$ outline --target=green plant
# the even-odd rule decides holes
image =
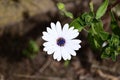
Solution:
[[[35,41],[31,40],[28,42],[28,47],[27,45],[26,49],[23,50],[23,55],[24,55],[29,58],[32,59],[36,56],[39,50],[39,46],[37,45]]]
[[[97,10],[95,13],[94,8],[92,1],[91,3],[90,1],[90,12],[85,12],[78,17],[73,20],[70,25],[71,26],[73,26],[81,32],[83,30],[84,30],[88,33],[87,38],[89,42],[90,46],[91,44],[92,49],[99,50],[101,53],[101,58],[111,58],[115,61],[117,56],[120,54],[120,25],[119,27],[118,22],[115,16],[115,15],[112,10],[112,6],[111,8],[108,8],[109,2],[109,0],[104,0],[104,1]],[[111,19],[110,26],[110,27],[112,31],[112,33],[106,32],[103,27],[104,26],[101,18],[106,14],[106,10],[108,15],[109,12],[110,14]],[[58,6],[58,7],[61,11],[65,13],[67,11],[63,11],[65,10],[65,7],[63,3],[60,3]],[[102,46],[106,41],[106,45],[104,47]],[[115,0],[117,1],[119,0]]]

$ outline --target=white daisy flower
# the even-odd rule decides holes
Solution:
[[[76,54],[75,50],[80,50],[78,49],[82,47],[79,45],[81,42],[81,40],[75,39],[73,38],[76,38],[79,34],[78,30],[76,29],[73,28],[75,27],[70,27],[70,29],[68,24],[66,24],[63,26],[63,30],[60,23],[59,20],[56,24],[52,23],[51,24],[51,28],[47,27],[47,32],[43,32],[42,40],[43,38],[46,42],[43,44],[44,48],[43,50],[47,52],[47,54],[53,54],[53,58],[56,59],[58,60],[56,61],[60,61],[63,57],[64,60],[69,60],[71,59],[71,55],[74,56],[76,56]]]

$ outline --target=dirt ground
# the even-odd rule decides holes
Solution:
[[[59,62],[54,60],[53,59],[51,54],[51,56],[46,54],[42,49],[43,49],[42,43],[45,42],[41,39],[42,33],[42,32],[46,30],[46,27],[50,26],[50,21],[55,22],[59,20],[63,24],[72,20],[70,19],[61,15],[57,9],[56,10],[56,6],[52,11],[53,12],[49,11],[41,14],[38,13],[34,15],[30,16],[27,14],[24,15],[24,19],[22,21],[16,22],[14,23],[16,24],[9,24],[1,27],[4,27],[4,29],[1,28],[0,31],[3,31],[1,32],[0,33],[0,80],[120,80],[120,59],[119,61],[120,55],[114,63],[111,59],[107,59],[103,60],[100,57],[101,54],[97,51],[93,51],[87,41],[86,36],[87,35],[84,31],[80,32],[80,34],[77,38],[82,40],[81,46],[83,47],[78,51],[77,52],[77,56],[73,57],[72,58],[67,66],[66,66],[64,61],[63,60]],[[66,5],[67,10],[71,11],[75,16],[76,17],[85,11],[88,11],[88,0],[83,0],[81,3],[81,0],[70,0],[72,1],[67,0],[61,1],[63,0],[52,0],[55,7],[57,2],[64,2],[67,6]],[[30,40],[34,40],[39,46],[39,51],[33,59],[28,58],[26,57],[22,54],[23,50],[25,50],[28,45]],[[110,31],[109,30],[107,23],[108,23],[110,18],[107,15],[103,17],[104,26],[105,24],[105,29],[106,31]],[[100,0],[96,2],[96,0],[94,0],[96,7],[97,8],[100,4],[102,0]]]

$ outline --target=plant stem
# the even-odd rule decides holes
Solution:
[[[120,3],[120,0],[115,0],[117,1],[113,4],[108,6],[107,13],[110,11],[111,11],[111,9]]]

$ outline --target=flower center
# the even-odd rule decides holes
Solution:
[[[57,45],[60,46],[60,47],[65,45],[65,39],[61,37],[57,39]]]

